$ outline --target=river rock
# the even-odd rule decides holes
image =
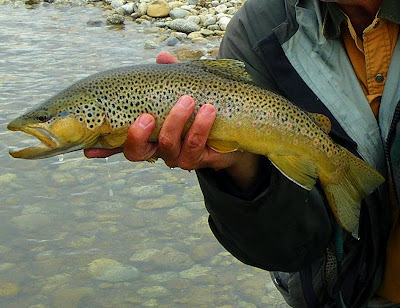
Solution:
[[[180,8],[174,8],[169,12],[169,16],[173,19],[182,19],[186,17],[189,14],[188,11],[184,10]]]
[[[0,299],[7,297],[13,296],[18,294],[19,290],[19,288],[17,284],[13,283],[0,282]]]
[[[169,210],[168,211],[168,220],[173,220],[171,221],[178,220],[185,220],[192,216],[193,215],[192,212],[185,208],[181,207],[176,207]]]
[[[200,30],[200,26],[190,21],[183,19],[175,19],[174,21],[173,19],[169,25],[169,27],[173,30],[174,30],[187,33],[198,31]]]
[[[151,16],[152,17],[166,17],[170,13],[170,9],[168,4],[166,1],[162,0],[156,0],[149,5],[147,9],[147,15]]]
[[[140,209],[152,209],[169,208],[174,206],[178,204],[178,199],[176,195],[164,195],[164,197],[160,199],[161,198],[155,199],[148,199],[138,200],[136,204],[136,207]]]
[[[103,25],[103,21],[99,20],[88,20],[86,23],[87,26],[90,27],[101,27]]]
[[[54,307],[82,307],[86,305],[82,302],[84,302],[86,297],[93,295],[94,292],[93,289],[86,287],[80,287],[76,288],[60,288],[60,290],[56,291],[54,295]]]
[[[134,11],[134,3],[132,2],[128,2],[130,3],[127,3],[120,7],[123,9],[125,15],[131,15]]]
[[[213,25],[215,24],[217,20],[216,16],[210,16],[210,18],[209,16],[203,24],[204,27],[209,27],[207,26]]]
[[[195,60],[201,58],[204,54],[202,50],[183,47],[185,48],[182,48],[175,50],[175,53],[178,59],[178,60],[183,61]]]
[[[135,11],[140,16],[142,16],[146,14],[149,4],[144,2],[140,3]]]
[[[115,9],[120,7],[124,5],[124,1],[120,0],[112,0],[111,3],[111,7]]]
[[[202,28],[201,30],[200,28],[200,33],[204,36],[209,36],[214,35],[214,31],[207,29]]]
[[[199,2],[199,0],[187,0],[186,2],[190,5],[197,5]]]
[[[171,34],[179,40],[182,41],[188,37],[188,34],[181,32],[174,32],[175,33]]]
[[[172,1],[168,3],[170,8],[173,8],[171,9],[175,8],[180,7],[184,5],[184,3],[180,1]]]
[[[199,278],[198,277],[207,275],[212,269],[211,267],[204,267],[198,264],[197,264],[192,267],[186,270],[181,271],[178,275],[182,278],[193,279]]]
[[[106,24],[111,25],[119,25],[123,24],[125,19],[124,16],[117,14],[113,14],[106,18]]]
[[[196,24],[200,24],[200,17],[198,16],[193,15],[189,16],[186,18],[187,20]]]
[[[167,247],[161,250],[153,248],[144,250],[136,253],[129,259],[132,261],[141,263],[143,268],[144,267],[152,269],[172,271],[177,271],[187,269],[194,265],[194,260],[187,254],[177,250],[171,247]]]
[[[175,37],[169,37],[169,38],[165,40],[166,45],[169,46],[174,46],[179,43],[179,39]]]
[[[225,13],[227,10],[228,9],[226,5],[224,4],[220,4],[222,5],[219,5],[215,7],[215,11],[218,13]]]
[[[232,18],[226,17],[221,17],[223,18],[219,19],[218,23],[221,29],[222,30],[226,30],[226,28],[229,23],[231,19]]]
[[[144,49],[156,49],[158,45],[155,41],[151,40],[149,40],[145,42],[144,45]]]
[[[138,270],[132,266],[124,266],[119,262],[115,260],[111,259],[101,258],[102,259],[97,259],[93,261],[89,264],[89,273],[96,279],[111,282],[120,282],[132,280],[132,279],[137,277],[139,274]]]
[[[149,287],[144,287],[138,290],[137,292],[138,294],[143,296],[146,297],[154,298],[155,297],[161,297],[166,295],[169,293],[167,289],[165,287],[161,286],[151,286]]]
[[[145,185],[147,186],[142,186],[134,187],[130,188],[130,193],[133,197],[138,198],[154,198],[162,196],[164,193],[163,187],[160,185]]]

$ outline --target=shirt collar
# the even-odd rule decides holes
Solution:
[[[341,24],[346,18],[345,14],[341,10],[338,4],[333,2],[329,2],[325,4],[326,6],[324,11],[323,32],[324,36],[329,39],[334,39],[339,37],[341,33]],[[397,24],[400,24],[400,0],[384,0],[381,7],[377,17],[382,18]]]

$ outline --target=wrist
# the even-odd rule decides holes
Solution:
[[[254,184],[257,179],[258,169],[259,168],[260,156],[255,154],[244,152],[236,153],[236,157],[234,163],[230,166],[225,169],[225,171],[233,180],[238,188],[244,191],[250,188]]]

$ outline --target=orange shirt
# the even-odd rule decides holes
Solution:
[[[347,27],[343,27],[342,36],[345,47],[358,79],[375,116],[379,114],[379,107],[389,67],[390,62],[399,33],[399,25],[383,19],[375,18],[371,25],[364,30],[362,38],[357,37],[356,32],[348,19]],[[379,291],[378,295],[394,303],[400,303],[400,223],[398,219],[397,205],[394,204],[393,209],[394,224],[388,240],[386,262],[386,267],[383,282]],[[395,200],[394,194],[392,200]]]

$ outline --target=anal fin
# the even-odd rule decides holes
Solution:
[[[239,149],[239,144],[235,141],[225,141],[213,139],[209,139],[208,141],[207,139],[207,145],[212,149],[217,152],[222,153],[228,153],[236,151]]]

